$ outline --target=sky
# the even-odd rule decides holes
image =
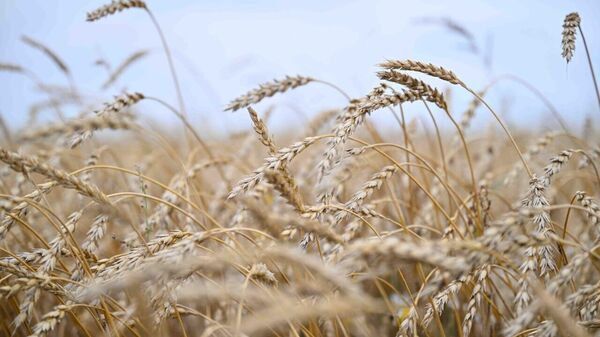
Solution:
[[[411,59],[434,63],[452,70],[471,87],[478,91],[497,76],[508,74],[519,76],[541,91],[572,126],[580,126],[586,116],[600,117],[591,78],[581,39],[577,41],[574,59],[567,66],[561,55],[561,33],[564,16],[574,10],[580,13],[596,72],[600,72],[600,1],[444,0],[407,1],[391,0],[358,0],[250,1],[234,0],[212,1],[172,0],[168,1],[146,0],[159,22],[174,54],[175,65],[182,83],[184,100],[191,119],[199,129],[233,132],[248,127],[249,119],[244,112],[222,112],[227,102],[264,82],[287,75],[306,75],[336,84],[353,97],[360,97],[378,84],[376,64],[388,59]],[[66,80],[53,64],[38,51],[22,43],[21,36],[25,35],[45,43],[64,59],[73,72],[74,80],[80,91],[100,104],[125,89],[162,98],[176,105],[176,96],[159,38],[146,13],[135,9],[122,12],[96,22],[85,22],[86,13],[106,3],[106,1],[36,0],[0,0],[0,61],[23,65],[50,84],[65,85]],[[276,108],[271,123],[274,128],[294,127],[324,109],[343,106],[346,98],[327,86],[315,83],[258,104],[256,109],[263,111],[273,104]],[[526,128],[551,128],[556,126],[542,102],[518,82],[502,80],[490,90],[488,101],[511,124]],[[36,91],[30,80],[14,74],[0,73],[0,112],[9,125],[15,128],[24,125],[30,104],[44,99],[44,94]],[[150,50],[149,55],[129,68],[114,86],[104,91],[99,88],[107,77],[107,72],[93,63],[102,58],[114,67],[130,55],[142,49]],[[168,112],[150,101],[140,105],[141,115],[155,121],[176,121]],[[450,97],[452,113],[458,115],[466,109],[470,96],[455,86]],[[438,22],[449,19],[465,28],[473,38],[473,43]],[[476,120],[476,127],[482,127],[492,119],[482,110]],[[383,124],[391,117],[382,111],[370,117]],[[423,115],[422,106],[406,110],[418,118]],[[431,80],[438,88],[447,89],[449,84]],[[74,117],[78,111],[66,111]]]

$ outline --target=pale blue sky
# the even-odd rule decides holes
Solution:
[[[183,85],[186,104],[197,125],[222,130],[234,130],[247,126],[247,116],[241,112],[233,114],[220,111],[228,101],[263,82],[289,74],[307,75],[335,83],[353,96],[361,96],[377,83],[376,64],[386,59],[411,59],[427,61],[452,69],[474,89],[482,88],[494,75],[509,73],[525,78],[547,95],[566,119],[580,124],[586,114],[599,115],[583,47],[578,39],[574,60],[567,67],[561,56],[561,27],[564,16],[571,11],[579,11],[596,69],[600,73],[600,1],[579,0],[563,1],[484,0],[374,1],[236,1],[146,0],[160,22],[175,54],[175,60]],[[25,34],[42,41],[52,48],[69,64],[82,91],[102,101],[125,87],[175,102],[174,92],[157,36],[146,14],[138,10],[126,11],[94,23],[85,22],[85,13],[107,2],[97,1],[1,0],[0,5],[0,61],[22,64],[52,83],[65,83],[64,78],[42,54],[21,43],[20,36]],[[320,109],[343,105],[344,98],[325,86],[314,84],[256,106],[260,110],[277,103],[278,108],[272,122],[277,125],[302,122],[298,114],[313,115]],[[517,84],[504,82],[493,90],[490,100],[498,110],[509,109],[505,118],[528,127],[532,121],[550,119],[541,103]],[[0,72],[0,112],[13,126],[22,123],[29,104],[42,98],[41,94],[32,95],[32,84],[19,76]],[[104,93],[98,89],[107,74],[92,63],[102,56],[115,66],[133,52],[148,47],[153,53],[127,71],[116,86]],[[492,68],[487,71],[481,57],[470,53],[464,40],[438,25],[419,23],[424,18],[450,18],[470,30],[481,49],[491,50]],[[143,113],[157,120],[168,113],[149,102],[142,106]],[[469,96],[457,91],[452,105],[457,115],[464,110]],[[479,123],[490,119],[483,113]]]

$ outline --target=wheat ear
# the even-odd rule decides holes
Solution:
[[[392,70],[377,72],[380,79],[400,84],[405,86],[410,90],[421,93],[424,99],[435,104],[443,110],[447,110],[448,107],[443,94],[434,88],[422,81],[411,76]]]
[[[0,147],[0,160],[9,165],[14,170],[26,174],[30,171],[38,173],[56,181],[65,188],[76,189],[79,193],[92,199],[100,204],[107,205],[113,205],[107,197],[97,186],[83,181],[79,178],[70,174],[67,172],[53,167],[47,164],[41,162],[35,157],[21,155],[4,149]]]
[[[99,20],[105,17],[130,8],[134,8],[147,9],[147,6],[145,2],[140,0],[113,0],[110,4],[104,5],[93,11],[87,13],[87,21],[91,21],[90,22]]]
[[[408,71],[413,71],[423,73],[428,75],[434,77],[441,79],[450,83],[465,86],[463,82],[451,71],[439,66],[436,66],[430,63],[426,63],[417,61],[407,60],[404,61],[400,60],[389,60],[380,64],[379,66],[386,69],[398,69]]]
[[[278,93],[283,93],[290,89],[293,89],[307,84],[315,80],[313,78],[301,76],[287,76],[282,80],[274,80],[274,81],[261,84],[258,89],[254,89],[239,97],[230,102],[225,109],[225,111],[235,111],[249,106],[249,105],[258,103],[267,97],[271,97]]]
[[[562,57],[568,62],[566,63],[570,62],[574,54],[577,30],[581,21],[579,14],[576,12],[574,12],[569,14],[565,17],[563,25],[562,38]]]

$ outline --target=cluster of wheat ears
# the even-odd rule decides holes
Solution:
[[[179,104],[174,105],[141,92],[123,92],[102,106],[79,92],[68,66],[47,46],[25,36],[23,42],[47,55],[67,78],[67,87],[48,84],[20,64],[0,63],[0,71],[25,76],[48,98],[32,106],[28,125],[20,131],[1,124],[4,138],[0,151],[0,333],[6,336],[344,336],[587,336],[600,334],[600,207],[596,198],[600,192],[598,133],[589,121],[583,131],[574,132],[545,97],[525,82],[520,81],[546,104],[549,118],[556,118],[560,129],[543,133],[511,131],[484,98],[495,82],[483,90],[475,90],[450,70],[426,62],[389,60],[379,64],[381,84],[363,97],[349,98],[346,106],[318,113],[304,128],[275,139],[267,127],[270,111],[260,114],[251,106],[276,95],[306,85],[325,85],[335,96],[345,92],[328,82],[305,76],[289,76],[262,85],[233,100],[224,110],[247,110],[254,129],[220,139],[207,139],[189,120],[167,42],[153,14],[142,0],[119,0],[88,13],[87,21],[99,21],[127,9],[145,11],[153,22],[163,46]],[[141,123],[139,101],[149,101],[179,118],[186,130],[179,139],[148,128]],[[596,84],[578,13],[570,13],[563,23],[562,56],[570,62],[579,36]],[[450,110],[447,94],[425,82],[428,78],[473,96],[463,114]],[[124,71],[147,53],[141,50],[113,69],[105,60],[97,62],[110,72],[103,88],[110,89]],[[391,130],[378,130],[367,118],[374,113],[392,113],[399,125]],[[493,116],[494,131],[470,132],[469,126],[476,112]],[[424,125],[402,110],[407,103],[419,106],[431,117]],[[53,111],[63,120],[55,124],[38,121],[39,111]],[[120,130],[119,139],[110,141],[94,134],[107,129]],[[82,111],[76,118],[65,118],[60,113],[67,104]],[[448,130],[438,126],[441,120],[450,121]]]

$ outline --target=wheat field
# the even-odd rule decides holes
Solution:
[[[32,108],[25,127],[18,129],[1,122],[0,173],[0,336],[298,336],[510,336],[600,336],[600,172],[600,135],[591,120],[579,128],[566,121],[545,96],[546,116],[559,127],[540,133],[509,126],[486,98],[489,87],[476,88],[449,68],[418,60],[382,59],[375,74],[381,83],[363,96],[351,98],[332,82],[306,76],[282,76],[232,99],[222,113],[246,114],[254,128],[220,137],[208,137],[190,121],[168,41],[150,7],[142,0],[118,0],[87,13],[89,24],[101,25],[113,15],[128,15],[128,11],[146,11],[166,57],[163,71],[169,73],[178,98],[174,104],[141,92],[116,92],[102,104],[87,100],[73,83],[71,71],[57,53],[41,42],[25,37],[23,42],[47,56],[69,80],[70,86],[52,86],[19,63],[0,63],[0,77],[10,73],[26,77],[51,99]],[[268,126],[272,110],[257,111],[254,105],[314,84],[347,96],[347,105],[319,112],[301,128],[274,133]],[[600,110],[600,98],[587,43],[596,43],[599,36],[586,36],[578,13],[570,13],[562,23],[562,56],[567,64],[575,57],[588,59],[593,81],[581,85],[594,86]],[[151,102],[178,119],[177,129],[158,131],[146,127],[140,101]],[[68,104],[78,106],[80,115],[41,122],[36,113]],[[144,50],[133,54],[111,72],[101,87],[109,89],[127,68],[145,56]],[[402,107],[416,105],[430,116],[431,128],[423,128]],[[370,121],[371,114],[392,113],[397,123],[384,130]],[[478,132],[470,127],[476,114],[489,117],[495,127]],[[449,104],[449,95],[454,92],[470,94],[471,104],[461,107]],[[107,130],[117,137],[102,137]]]

